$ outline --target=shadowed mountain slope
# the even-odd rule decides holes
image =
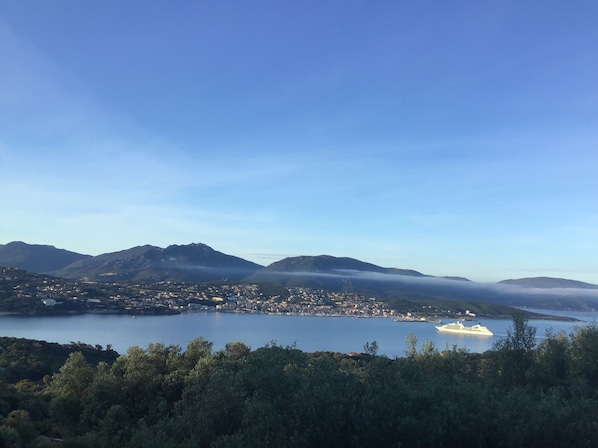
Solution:
[[[598,293],[588,288],[552,289],[524,288],[516,284],[497,284],[472,282],[460,277],[438,277],[428,276],[413,270],[385,268],[348,258],[338,258],[324,255],[315,257],[307,256],[289,258],[276,262],[248,277],[248,281],[265,282],[288,287],[305,287],[344,292],[355,292],[365,295],[390,300],[409,300],[424,304],[447,300],[456,301],[481,302],[512,306],[522,306],[551,309],[588,310],[598,309]]]
[[[216,251],[204,244],[192,244],[188,245],[171,245],[164,249],[148,245],[135,247],[127,250],[104,254],[74,263],[60,270],[53,272],[55,276],[73,279],[79,279],[83,278],[96,281],[164,281],[169,280],[198,282],[227,280],[236,281],[240,280],[262,268],[262,266],[243,259]]]
[[[532,278],[527,278],[503,280],[498,284],[505,284],[514,285],[527,288],[543,288],[547,289],[560,288],[593,289],[598,289],[598,285],[591,284],[579,281],[559,278],[545,277],[534,277]]]
[[[247,278],[248,281],[261,282],[266,282],[288,287],[297,286],[340,291],[361,291],[359,285],[364,282],[359,281],[355,285],[356,275],[360,274],[367,275],[373,274],[388,275],[399,275],[421,277],[425,276],[417,271],[392,268],[385,268],[369,263],[346,257],[337,257],[326,255],[308,256],[289,257],[271,264]]]
[[[62,268],[77,261],[91,258],[91,256],[77,253],[47,245],[28,244],[20,241],[15,241],[4,245],[0,245],[0,266],[14,267],[37,273],[45,273],[57,270]]]

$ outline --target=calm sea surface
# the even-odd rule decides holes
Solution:
[[[130,346],[146,347],[150,343],[178,344],[184,349],[191,339],[201,336],[214,343],[214,350],[222,349],[227,342],[242,341],[253,349],[259,348],[272,341],[282,346],[293,345],[304,351],[333,351],[338,352],[363,351],[364,343],[376,341],[379,347],[379,353],[390,357],[405,356],[406,338],[412,332],[418,339],[418,346],[429,340],[439,349],[456,346],[479,353],[492,348],[493,343],[505,337],[507,328],[511,327],[511,320],[483,319],[478,321],[495,332],[493,337],[480,337],[442,334],[437,331],[432,323],[397,322],[389,318],[367,318],[296,316],[204,312],[168,316],[85,315],[62,317],[28,317],[0,316],[0,336],[18,337],[62,343],[79,342],[105,346],[110,343],[118,353],[125,353]],[[583,321],[574,323],[539,320],[531,320],[529,325],[536,326],[539,339],[549,330],[571,332],[573,328],[598,319],[598,313],[564,313],[559,314],[578,318]]]

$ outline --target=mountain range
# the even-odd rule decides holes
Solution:
[[[409,269],[387,268],[350,258],[325,255],[290,257],[273,263],[265,267],[247,260],[219,252],[204,244],[172,245],[165,248],[147,245],[95,256],[84,255],[45,245],[33,245],[21,242],[13,242],[0,246],[0,266],[8,266],[68,279],[92,281],[115,282],[133,281],[152,282],[172,280],[190,282],[243,281],[272,284],[289,287],[296,286],[356,293],[388,300],[413,300],[424,303],[439,300],[458,300],[551,309],[592,310],[598,309],[598,286],[573,280],[544,277],[505,280],[497,283],[478,283],[459,277],[434,277]]]

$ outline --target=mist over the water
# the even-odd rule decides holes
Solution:
[[[405,275],[393,273],[377,272],[343,269],[337,269],[324,272],[298,271],[272,271],[267,274],[269,279],[305,279],[308,286],[310,280],[336,280],[335,286],[340,287],[341,283],[350,284],[357,290],[372,290],[383,291],[387,298],[404,293],[414,293],[423,294],[450,299],[462,299],[494,303],[515,306],[524,306],[539,307],[549,309],[560,309],[565,308],[590,311],[598,308],[598,289],[574,288],[542,288],[503,283],[489,283],[475,282],[464,279],[457,279],[419,275]],[[317,281],[314,286],[318,286]]]

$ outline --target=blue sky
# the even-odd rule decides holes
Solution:
[[[383,266],[414,269],[433,275],[459,275],[480,281],[536,276],[563,277],[598,283],[598,6],[595,2],[517,1],[462,2],[268,1],[55,1],[0,0],[0,245],[16,240],[53,246],[94,255],[146,244],[161,246],[202,242],[215,249],[266,265],[287,256],[327,254],[352,257]]]

